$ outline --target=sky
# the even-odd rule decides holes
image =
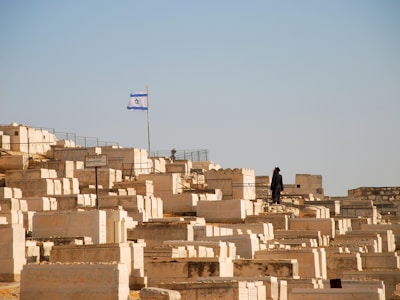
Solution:
[[[325,196],[346,196],[348,190],[360,187],[400,186],[400,0],[345,0],[329,1],[313,0],[195,1],[173,0],[166,1],[38,0],[1,0],[0,5],[0,124],[18,123],[29,126],[47,128],[117,143],[121,146],[148,149],[149,139],[152,151],[172,149],[182,150],[208,149],[210,160],[224,168],[253,168],[256,176],[271,175],[274,167],[279,166],[285,183],[294,184],[296,174],[322,174]],[[126,110],[130,93],[145,91],[149,90],[149,113]]]

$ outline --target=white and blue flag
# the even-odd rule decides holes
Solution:
[[[148,110],[148,94],[146,93],[133,93],[135,94],[130,94],[130,99],[129,103],[127,107],[128,110]]]

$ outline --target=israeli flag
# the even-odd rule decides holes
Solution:
[[[130,99],[129,103],[127,107],[128,110],[148,110],[148,94],[146,93],[133,93],[135,94],[130,94]]]

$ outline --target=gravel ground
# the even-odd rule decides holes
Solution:
[[[19,282],[14,282],[8,283],[0,282],[0,299],[3,300],[15,300],[20,298],[20,286]]]
[[[18,282],[4,283],[6,282],[0,282],[0,300],[15,300],[20,299],[20,283]],[[131,300],[140,300],[139,295],[139,291],[132,291],[131,290],[130,295]]]

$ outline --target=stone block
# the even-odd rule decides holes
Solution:
[[[234,276],[237,277],[262,277],[273,276],[281,278],[284,277],[299,278],[298,269],[298,264],[297,260],[293,259],[272,260],[262,259],[236,259],[233,261],[234,265]]]
[[[145,261],[145,268],[149,286],[156,286],[162,282],[164,283],[181,282],[194,282],[201,277],[233,277],[233,265],[231,260],[226,258],[153,258],[155,259]]]
[[[21,199],[22,197],[22,190],[19,188],[14,188],[16,187],[12,188],[13,190],[13,198]]]
[[[146,244],[143,239],[142,241],[140,239],[135,242],[130,241],[128,244],[131,250],[131,257],[132,261],[131,270],[133,276],[136,277],[144,277],[144,250],[146,246]]]
[[[54,149],[54,158],[55,160],[64,161],[70,161],[79,162],[83,165],[84,160],[85,162],[85,157],[88,155],[97,155],[102,154],[101,149],[100,147],[78,147],[76,148],[59,148]]]
[[[67,195],[71,194],[71,188],[70,184],[71,184],[70,178],[60,178],[61,188],[61,194],[63,195]]]
[[[253,276],[249,277],[236,277],[231,281],[237,281],[239,284],[239,294],[238,298],[233,299],[242,299],[243,296],[245,300],[249,296],[248,291],[248,287],[253,283],[259,287],[261,282],[261,287],[263,287],[262,293],[258,293],[259,300],[264,299],[278,299],[279,295],[279,284],[277,278],[272,276],[254,278]],[[213,278],[213,281],[219,282],[223,281],[227,282],[230,278]],[[286,295],[282,295],[282,298],[285,299]],[[200,278],[199,281],[204,279]],[[249,298],[252,299],[258,299],[256,298]]]
[[[324,246],[323,239],[319,230],[275,230],[274,232],[274,236],[276,240],[283,240],[282,243],[286,243],[291,240],[294,239],[296,240],[301,239],[312,239],[317,241],[317,245],[320,246]]]
[[[346,233],[345,237],[347,238],[351,238],[354,240],[372,239],[377,241],[377,245],[378,247],[377,252],[388,251],[388,238],[387,231],[383,232],[383,235],[381,232],[372,230],[368,230],[368,231],[364,230],[360,230],[358,231],[351,231],[347,233]]]
[[[61,195],[62,193],[62,185],[61,180],[57,179],[55,179],[53,180],[54,184],[54,193],[51,195]]]
[[[362,265],[362,269],[369,270],[376,270],[380,269],[393,270],[399,270],[400,268],[400,259],[397,253],[398,252],[385,252],[381,253],[362,253],[361,256]]]
[[[284,213],[272,213],[266,212],[258,215],[246,216],[245,222],[246,224],[259,223],[270,223],[272,224],[274,229],[277,230],[281,229],[284,230],[288,230],[289,228],[289,222],[290,214]]]
[[[282,300],[287,300],[289,299],[287,293],[288,295],[288,290],[287,281],[285,280],[279,280],[279,299]]]
[[[20,199],[10,198],[9,199],[5,199],[0,201],[1,212],[6,212],[17,211],[21,209],[20,206]]]
[[[223,200],[219,201],[197,201],[197,216],[204,218],[208,222],[242,222],[246,217],[245,208],[246,210],[246,200]]]
[[[102,146],[101,149],[102,153],[107,155],[109,163],[111,163],[114,161],[122,161],[123,165],[124,176],[130,176],[145,173],[149,173],[152,169],[152,161],[148,158],[148,154],[145,149],[135,148],[118,148],[111,146]]]
[[[204,172],[205,177],[208,184],[208,188],[213,189],[221,189],[223,194],[223,200],[240,199],[252,200],[256,199],[256,182],[254,172],[254,170],[250,169],[222,169],[216,170],[215,169]]]
[[[23,213],[28,211],[28,208],[27,201],[23,199],[20,199],[19,201],[20,209]]]
[[[51,210],[50,203],[50,198],[48,197],[28,197],[30,198],[26,198],[27,204],[28,202],[28,207],[30,211],[47,211]]]
[[[74,171],[75,165],[74,161],[55,161],[57,160],[53,161],[40,162],[40,166],[43,168],[51,169],[56,170],[58,179],[59,178],[73,178],[74,176]]]
[[[290,299],[297,300],[301,300],[305,299],[310,300],[321,300],[319,299],[334,300],[338,299],[345,300],[362,300],[366,299],[373,300],[383,300],[385,293],[382,289],[345,289],[341,288],[321,289],[307,289],[297,288],[293,289],[290,295]]]
[[[327,278],[330,279],[338,278],[342,278],[343,272],[346,271],[362,271],[362,262],[361,258],[360,253],[328,253],[326,260],[327,270]]]
[[[25,265],[21,274],[21,279],[20,296],[21,300],[28,299],[58,299],[62,300],[73,299],[90,299],[107,300],[105,299],[125,300],[129,298],[129,275],[126,265],[121,263],[97,264],[90,264],[80,263],[78,264],[35,264]]]
[[[207,237],[209,237],[214,236],[213,232],[214,232],[213,228],[216,226],[210,225],[194,225],[193,228],[194,236],[194,240],[203,240]]]
[[[243,234],[239,235],[223,236],[208,237],[207,240],[212,241],[220,241],[232,243],[236,246],[236,252],[240,257],[250,259],[254,258],[254,253],[260,249],[260,244],[257,235],[253,234]]]
[[[61,211],[70,210],[75,210],[80,207],[94,207],[95,199],[96,195],[94,194],[86,195],[88,194],[76,194],[72,195],[54,195],[54,197],[50,197],[49,199],[55,198],[54,199],[56,200],[57,204],[57,209]]]
[[[343,279],[363,280],[368,279],[372,279],[379,280],[384,282],[385,291],[384,292],[387,296],[392,294],[395,289],[396,284],[400,282],[400,270],[377,270],[373,270],[351,271],[347,271],[343,272]]]
[[[131,229],[135,227],[137,223],[133,221],[131,217],[128,217],[127,211],[119,209],[118,210],[114,209],[107,209],[106,212],[106,239],[107,243],[122,243],[127,242],[127,228]]]
[[[49,197],[50,206],[50,210],[52,210],[53,211],[58,209],[58,203],[55,197]]]
[[[333,247],[339,247],[344,248],[348,251],[353,252],[361,252],[378,253],[382,253],[382,241],[380,236],[378,235],[374,237],[363,237],[357,238],[353,237],[349,237],[346,235],[342,236],[337,236],[334,241],[331,241],[330,245]]]
[[[54,179],[37,179],[33,180],[12,181],[8,181],[7,185],[10,187],[17,187],[21,189],[24,197],[38,197],[50,195],[54,195],[55,190],[54,183]]]
[[[154,189],[154,196],[163,198],[162,197],[165,195],[178,194],[182,193],[182,182],[180,174],[176,173],[158,174],[143,174],[139,175],[138,181],[152,181]]]
[[[255,252],[254,259],[297,259],[299,268],[299,276],[303,278],[323,278],[325,272],[326,275],[326,269],[321,273],[321,252],[317,249],[306,249],[299,249],[287,251],[273,250],[272,251],[266,250],[260,250]],[[326,260],[323,265],[326,267]]]
[[[92,238],[95,244],[106,242],[106,212],[104,211],[90,210],[92,211],[84,211],[46,212],[36,212],[33,218],[32,236],[36,238],[57,237],[66,237],[87,236]]]
[[[121,206],[125,209],[138,209],[143,210],[144,208],[144,199],[142,195],[119,196],[101,195],[99,198],[99,206],[104,208]]]
[[[97,172],[98,181],[98,185],[100,185],[104,187],[105,188],[111,189],[113,187],[114,183],[116,180],[116,172],[114,169],[106,168],[98,168],[98,174]],[[96,181],[96,174],[95,169],[79,169],[75,170],[75,176],[78,180],[81,186],[86,185],[95,185]]]
[[[253,213],[254,215],[258,215],[263,212],[264,212],[264,204],[265,204],[263,200],[257,199],[258,200],[251,201],[253,205]]]
[[[10,211],[6,212],[0,211],[0,218],[3,217],[5,217],[7,221],[8,224],[18,224],[22,226],[24,226],[24,221],[23,212],[19,210],[12,210],[14,211]]]
[[[350,218],[367,217],[372,219],[372,223],[375,224],[377,223],[377,210],[372,201],[348,199],[342,202],[341,215],[341,217]]]
[[[36,213],[33,211],[26,211],[28,212],[23,212],[23,224],[25,231],[31,233],[32,231],[32,223],[33,215]]]
[[[217,201],[222,200],[223,196],[222,195],[222,191],[218,189],[214,189],[214,193],[209,193],[211,192],[206,193],[198,194],[199,200],[206,201]]]
[[[198,300],[207,299],[212,295],[218,295],[218,300],[226,300],[239,299],[239,289],[246,286],[246,283],[240,283],[236,281],[224,281],[218,282],[209,280],[204,282],[189,282],[191,283],[183,282],[165,283],[161,283],[159,286],[166,289],[176,290],[180,292],[182,299]]]
[[[148,217],[146,213],[143,209],[129,209],[128,212],[128,216],[132,218],[133,220],[139,222],[137,223],[141,223],[149,221]]]
[[[0,202],[1,204],[1,200],[12,198],[14,197],[14,193],[13,188],[7,187],[0,187]]]
[[[358,218],[349,218],[351,221],[351,226],[352,230],[359,230],[361,229],[363,224],[372,224],[372,219],[367,217],[360,217]]]
[[[384,282],[382,280],[370,279],[356,280],[358,279],[345,279],[341,278],[340,281],[342,288],[347,289],[379,289],[384,290],[385,288]],[[328,281],[322,280],[323,288],[327,288],[332,287],[332,284],[330,279],[328,283]]]
[[[289,278],[285,278],[288,298],[286,299],[291,299],[291,294],[293,289],[301,288],[310,289],[314,289],[323,288],[323,285],[320,279],[312,278],[295,278],[297,279]]]
[[[179,194],[165,195],[162,197],[163,205],[163,209],[165,213],[195,213],[197,208],[197,202],[199,201],[199,197],[198,194],[186,193],[182,193],[184,194]]]
[[[163,205],[164,205],[163,201],[160,197],[156,197],[156,202],[157,206],[156,213],[157,213],[155,217],[158,218],[162,218],[164,214]]]
[[[2,172],[6,172],[14,170],[23,170],[27,168],[29,163],[29,158],[27,154],[21,154],[23,155],[1,156],[0,157],[0,171]]]
[[[334,218],[335,222],[336,234],[343,235],[347,232],[351,230],[352,230],[351,223],[351,219],[349,218]]]
[[[162,201],[159,201],[160,198],[152,196],[150,196],[151,206],[150,211],[147,207],[146,211],[149,211],[151,215],[151,218],[162,218],[163,216]],[[158,205],[161,205],[161,210],[159,209]]]
[[[234,230],[240,230],[243,232],[247,232],[256,234],[265,242],[274,239],[274,233],[273,226],[271,223],[267,223],[241,224],[225,224],[224,223],[217,225],[221,228],[228,228]]]
[[[333,218],[290,218],[289,221],[289,230],[319,230],[323,236],[324,235],[328,236],[334,239],[335,235],[335,223]]]
[[[74,263],[78,262],[89,263],[95,263],[120,262],[126,264],[130,275],[132,266],[131,259],[131,250],[128,243],[105,243],[107,244],[87,245],[58,245],[52,247],[50,254],[50,263]]]
[[[0,224],[0,281],[19,281],[21,271],[23,266],[26,262],[25,253],[25,232],[24,228],[20,225],[16,224]]]
[[[143,300],[181,300],[181,294],[177,291],[158,288],[152,287],[145,287],[140,290],[140,299]]]
[[[169,258],[187,258],[188,254],[186,248],[183,246],[171,246],[165,245],[167,246],[161,246],[153,247],[145,249],[144,254],[145,262],[146,262],[155,258],[162,258],[160,257]],[[198,252],[197,257],[207,257],[206,252],[206,247],[200,246],[197,248]]]
[[[330,213],[328,208],[316,205],[316,202],[314,202],[314,205],[305,207],[300,210],[299,215],[300,218],[328,218],[330,217]]]
[[[0,135],[0,148],[7,150],[11,150],[11,145],[10,136],[8,135],[4,135],[2,132]]]
[[[129,181],[117,182],[114,184],[114,188],[122,188],[129,189],[127,188],[133,189],[137,192],[134,194],[136,194],[144,196],[153,196],[154,194],[154,189],[153,182],[150,180],[140,180],[136,181]]]
[[[71,190],[70,194],[79,194],[79,180],[76,178],[70,178],[70,184]]]
[[[172,163],[168,164],[165,165],[166,171],[166,173],[179,173],[183,175],[187,175],[190,174],[190,170],[192,169],[192,162],[189,160],[177,160]]]
[[[379,224],[363,223],[365,224],[361,224],[360,229],[363,230],[367,230],[371,231],[376,230],[382,231],[380,230],[391,230],[395,236],[395,238],[396,250],[400,250],[400,224]]]
[[[36,241],[26,241],[26,251],[25,255],[27,260],[27,263],[39,263],[40,259],[40,247],[38,246],[37,245]]]
[[[230,243],[219,241],[208,241],[200,240],[198,241],[164,241],[163,245],[176,246],[194,246],[198,249],[199,249],[198,253],[200,253],[200,249],[211,248],[216,257],[226,258],[228,257],[234,260],[235,256],[230,256],[231,253],[229,252],[228,245]],[[203,257],[207,257],[207,256],[203,254]],[[200,257],[200,255],[197,256]]]
[[[6,172],[6,180],[13,181],[22,181],[29,180],[27,181],[34,180],[56,178],[57,178],[57,174],[56,174],[55,170],[51,170],[42,168],[40,169],[16,170]]]
[[[144,239],[148,247],[161,246],[165,240],[178,240],[193,241],[193,225],[184,223],[145,223],[143,224],[139,224],[133,229],[128,229],[128,240]]]

